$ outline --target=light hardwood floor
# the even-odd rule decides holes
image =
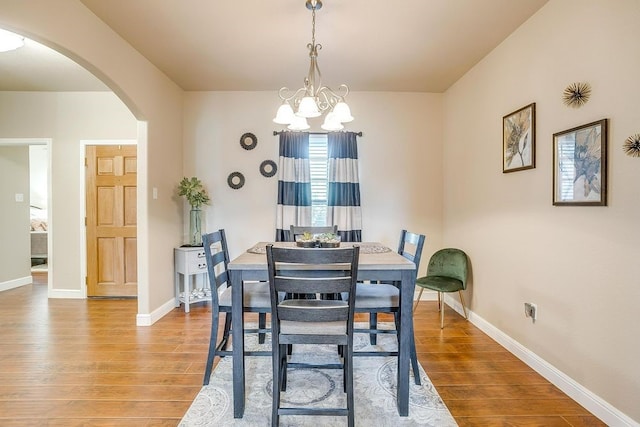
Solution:
[[[151,327],[135,327],[137,302],[133,300],[47,300],[46,276],[37,276],[40,282],[0,293],[0,426],[176,426],[201,387],[208,344],[210,321],[209,305],[194,305],[188,314],[177,308]],[[421,302],[415,316],[419,360],[460,426],[600,426],[604,424],[452,310],[447,309],[445,330],[439,328],[436,302]]]

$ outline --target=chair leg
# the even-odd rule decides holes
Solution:
[[[206,365],[203,381],[203,385],[208,385],[209,383],[216,351],[217,343],[217,338],[219,318],[219,313],[214,307],[212,315],[212,320],[210,337],[209,350]],[[225,315],[228,318],[230,318],[230,312]]]
[[[266,313],[259,313],[258,325],[259,329],[265,329],[266,327]],[[258,338],[259,336],[259,344],[263,344],[265,341],[266,334],[264,333],[259,333]]]
[[[424,290],[423,286],[422,288],[421,286],[419,294],[413,309],[414,311],[416,310],[421,297]]]
[[[286,391],[287,381],[287,363],[286,345],[280,345],[280,353],[281,377],[281,391]]]
[[[346,369],[346,386],[348,418],[348,427],[355,427],[355,411],[354,398],[353,375],[353,344],[351,343],[346,346],[345,351],[346,355],[344,361]]]
[[[225,323],[223,331],[222,339],[222,343],[221,350],[225,350],[226,351],[228,347],[231,328],[232,318],[231,313],[227,312],[226,314],[225,312]],[[223,357],[225,356],[220,356]]]
[[[370,313],[369,316],[369,324],[370,330],[373,330],[377,329],[377,313]],[[377,334],[373,333],[370,333],[370,344],[372,345],[376,345],[377,341]]]
[[[441,329],[445,328],[444,327],[444,310],[445,312],[444,303],[444,293],[440,292],[438,292],[439,303],[440,311]]]
[[[281,347],[274,341],[272,352],[273,385],[272,388],[272,412],[271,423],[272,427],[277,427],[279,424],[279,418],[278,411],[280,404],[281,376],[280,367],[281,369],[281,360],[280,353]]]
[[[462,290],[459,290],[459,295],[464,313],[466,319],[468,320],[468,314],[466,309],[463,295]]]

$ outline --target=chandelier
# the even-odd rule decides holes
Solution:
[[[343,123],[349,122],[354,119],[351,115],[350,109],[344,100],[349,92],[348,86],[344,84],[339,85],[338,91],[334,91],[330,88],[322,85],[322,79],[317,60],[318,52],[323,46],[315,43],[315,20],[316,10],[322,9],[322,0],[306,0],[306,7],[312,11],[312,31],[311,43],[306,45],[309,50],[310,64],[308,75],[304,80],[304,86],[293,92],[288,87],[282,87],[278,93],[282,102],[273,121],[278,124],[287,125],[289,130],[305,130],[310,128],[306,118],[318,117],[327,112],[321,128],[328,131],[335,131],[343,129]]]

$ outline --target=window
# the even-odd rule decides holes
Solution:
[[[311,133],[309,136],[309,156],[312,202],[312,226],[325,226],[327,221],[328,170],[327,134],[317,134]]]

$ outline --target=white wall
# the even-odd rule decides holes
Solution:
[[[52,138],[52,204],[49,208],[52,218],[53,231],[51,235],[53,248],[50,260],[52,275],[52,291],[76,291],[73,295],[81,295],[84,282],[81,277],[79,260],[82,253],[80,231],[83,223],[80,191],[81,139],[135,139],[137,132],[136,120],[123,103],[112,92],[75,92],[71,93],[35,92],[0,92],[0,138]],[[28,240],[28,206],[27,202],[26,227],[25,235]],[[24,262],[30,262],[28,253]],[[6,205],[0,202],[0,210]]]
[[[364,133],[358,140],[363,220],[363,240],[383,242],[395,250],[402,227],[428,236],[423,256],[427,258],[441,246],[442,211],[442,144],[442,96],[432,94],[351,92],[348,100],[356,120],[348,124],[348,130]],[[205,207],[206,216],[205,227],[209,231],[224,227],[228,234],[232,258],[257,241],[273,240],[275,235],[275,212],[277,196],[277,176],[266,178],[259,173],[259,164],[268,158],[278,163],[278,137],[272,131],[282,129],[271,121],[279,104],[277,92],[187,92],[185,96],[185,158],[184,171],[187,176],[195,175],[202,179],[212,199],[212,205]],[[227,185],[227,177],[233,170],[245,174],[246,185],[235,191]],[[257,147],[249,152],[239,145],[240,135],[252,131],[258,138]],[[314,131],[320,131],[318,118]],[[421,273],[427,268],[424,262]]]
[[[0,146],[0,291],[31,282],[30,263],[29,206],[29,146]],[[23,201],[16,201],[16,194],[23,194]]]
[[[472,260],[473,282],[467,299],[475,313],[636,421],[640,421],[640,346],[636,315],[640,292],[640,265],[638,258],[640,203],[640,159],[624,156],[621,145],[628,136],[640,132],[638,111],[640,55],[637,30],[640,19],[640,3],[636,0],[552,0],[504,42],[446,92],[444,115],[444,244],[464,248]],[[552,207],[552,133],[604,118],[610,118],[608,207]],[[502,116],[530,103],[537,102],[537,167],[532,170],[502,174]],[[587,81],[593,88],[591,100],[581,109],[568,108],[562,104],[562,92],[568,83]],[[523,302],[538,303],[539,317],[535,324],[524,317]]]
[[[48,208],[48,175],[49,153],[46,145],[29,145],[29,160],[30,182],[30,205],[45,210]]]

